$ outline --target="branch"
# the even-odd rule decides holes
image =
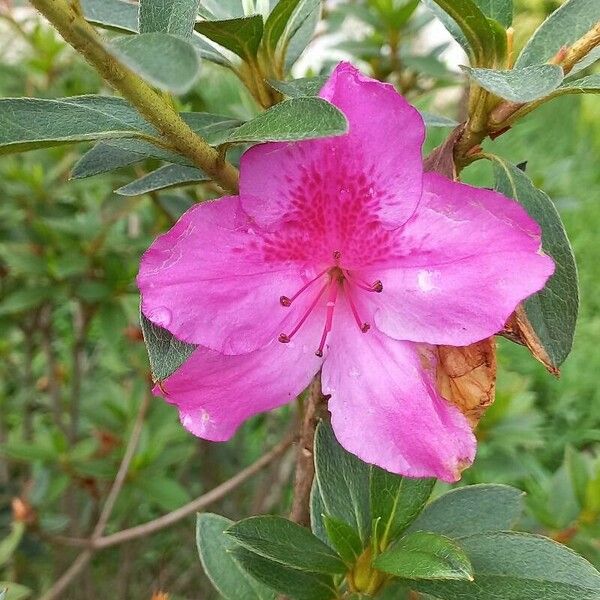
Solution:
[[[108,83],[123,95],[140,113],[149,122],[156,127],[171,147],[190,159],[224,188],[232,192],[237,193],[239,175],[237,169],[231,164],[220,159],[217,151],[191,129],[181,118],[169,102],[135,73],[123,65],[106,50],[104,41],[92,26],[65,0],[31,0],[31,4],[54,26],[64,39],[88,61]]]
[[[105,537],[101,537],[95,541],[77,538],[53,537],[54,542],[77,547],[99,550],[125,543],[134,539],[147,536],[168,527],[193,514],[203,510],[208,506],[226,496],[270,464],[286,451],[294,441],[296,435],[289,435],[278,444],[252,464],[228,480],[206,493],[178,509],[149,522],[119,532]]]
[[[141,402],[135,422],[124,454],[115,479],[105,502],[103,509],[89,541],[88,548],[83,551],[69,568],[39,600],[57,600],[62,597],[63,592],[79,575],[87,565],[96,551],[95,543],[100,539],[111,515],[116,501],[124,483],[138,444],[149,403],[149,396],[146,395]]]
[[[305,526],[310,526],[310,496],[315,470],[313,455],[314,439],[315,431],[322,407],[323,399],[320,376],[317,374],[310,385],[301,425],[300,436],[298,443],[293,502],[289,519]]]

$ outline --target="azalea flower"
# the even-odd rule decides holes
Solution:
[[[289,402],[301,393],[320,369],[334,433],[341,445],[364,461],[402,475],[455,481],[475,456],[475,438],[465,417],[439,394],[435,386],[436,345],[466,346],[497,333],[520,302],[543,287],[555,265],[540,249],[540,228],[517,203],[496,192],[473,187],[424,171],[421,152],[425,128],[419,113],[390,86],[364,76],[348,63],[337,67],[319,94],[346,114],[350,131],[343,136],[291,143],[267,143],[250,148],[241,159],[240,194],[193,206],[168,232],[157,239],[143,257],[138,278],[144,316],[182,341],[199,345],[186,362],[160,385],[160,392],[179,409],[182,424],[195,435],[215,442],[229,439],[244,420]]]

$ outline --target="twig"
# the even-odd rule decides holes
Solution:
[[[149,397],[147,394],[141,402],[131,435],[114,481],[106,500],[103,509],[93,532],[88,547],[77,558],[69,568],[39,600],[56,600],[60,598],[63,592],[81,573],[96,552],[95,542],[100,539],[111,515],[116,501],[124,483],[132,460],[135,454],[143,426],[145,417],[149,404]]]
[[[255,475],[285,452],[292,445],[296,435],[289,435],[255,462],[228,480],[206,493],[178,509],[149,522],[119,532],[105,537],[101,537],[95,541],[91,540],[56,536],[52,538],[55,542],[76,547],[100,550],[127,542],[134,539],[147,536],[172,525],[196,512],[202,511],[211,504],[221,499]]]
[[[219,161],[218,152],[192,130],[182,119],[165,96],[157,92],[140,77],[117,60],[107,49],[104,41],[96,31],[70,3],[65,0],[31,0],[31,4],[55,27],[62,37],[86,59],[106,81],[123,95],[161,134],[163,138],[171,147],[192,160],[195,164],[227,190],[237,193],[239,176],[237,170],[231,163]]]
[[[310,526],[310,496],[315,470],[313,456],[314,434],[321,411],[323,398],[321,390],[320,374],[317,374],[310,385],[301,424],[300,437],[298,442],[293,502],[289,518],[293,521],[306,526]]]

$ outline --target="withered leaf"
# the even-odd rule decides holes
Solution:
[[[495,396],[496,373],[497,369],[496,358],[496,343],[494,336],[465,347],[436,346],[438,356],[436,374],[438,389],[443,397],[458,408],[467,418],[473,429],[477,424],[487,408],[493,403]]]
[[[457,180],[457,173],[454,161],[454,150],[456,145],[463,133],[465,125],[460,123],[452,132],[444,142],[430,153],[424,160],[424,172],[434,172],[439,173],[450,179]]]
[[[503,331],[501,334],[511,340],[526,346],[537,360],[542,363],[549,372],[557,377],[560,375],[560,370],[554,365],[552,361],[535,332],[526,314],[524,307],[521,303],[507,322]]]

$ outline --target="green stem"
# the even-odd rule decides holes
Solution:
[[[218,152],[192,130],[181,118],[170,103],[135,73],[123,65],[106,50],[103,40],[92,26],[65,0],[31,0],[31,4],[48,19],[66,41],[81,54],[99,73],[107,82],[123,95],[140,113],[149,122],[155,126],[171,147],[189,159],[217,182],[225,189],[235,193],[238,191],[239,173],[233,165],[220,159]]]

